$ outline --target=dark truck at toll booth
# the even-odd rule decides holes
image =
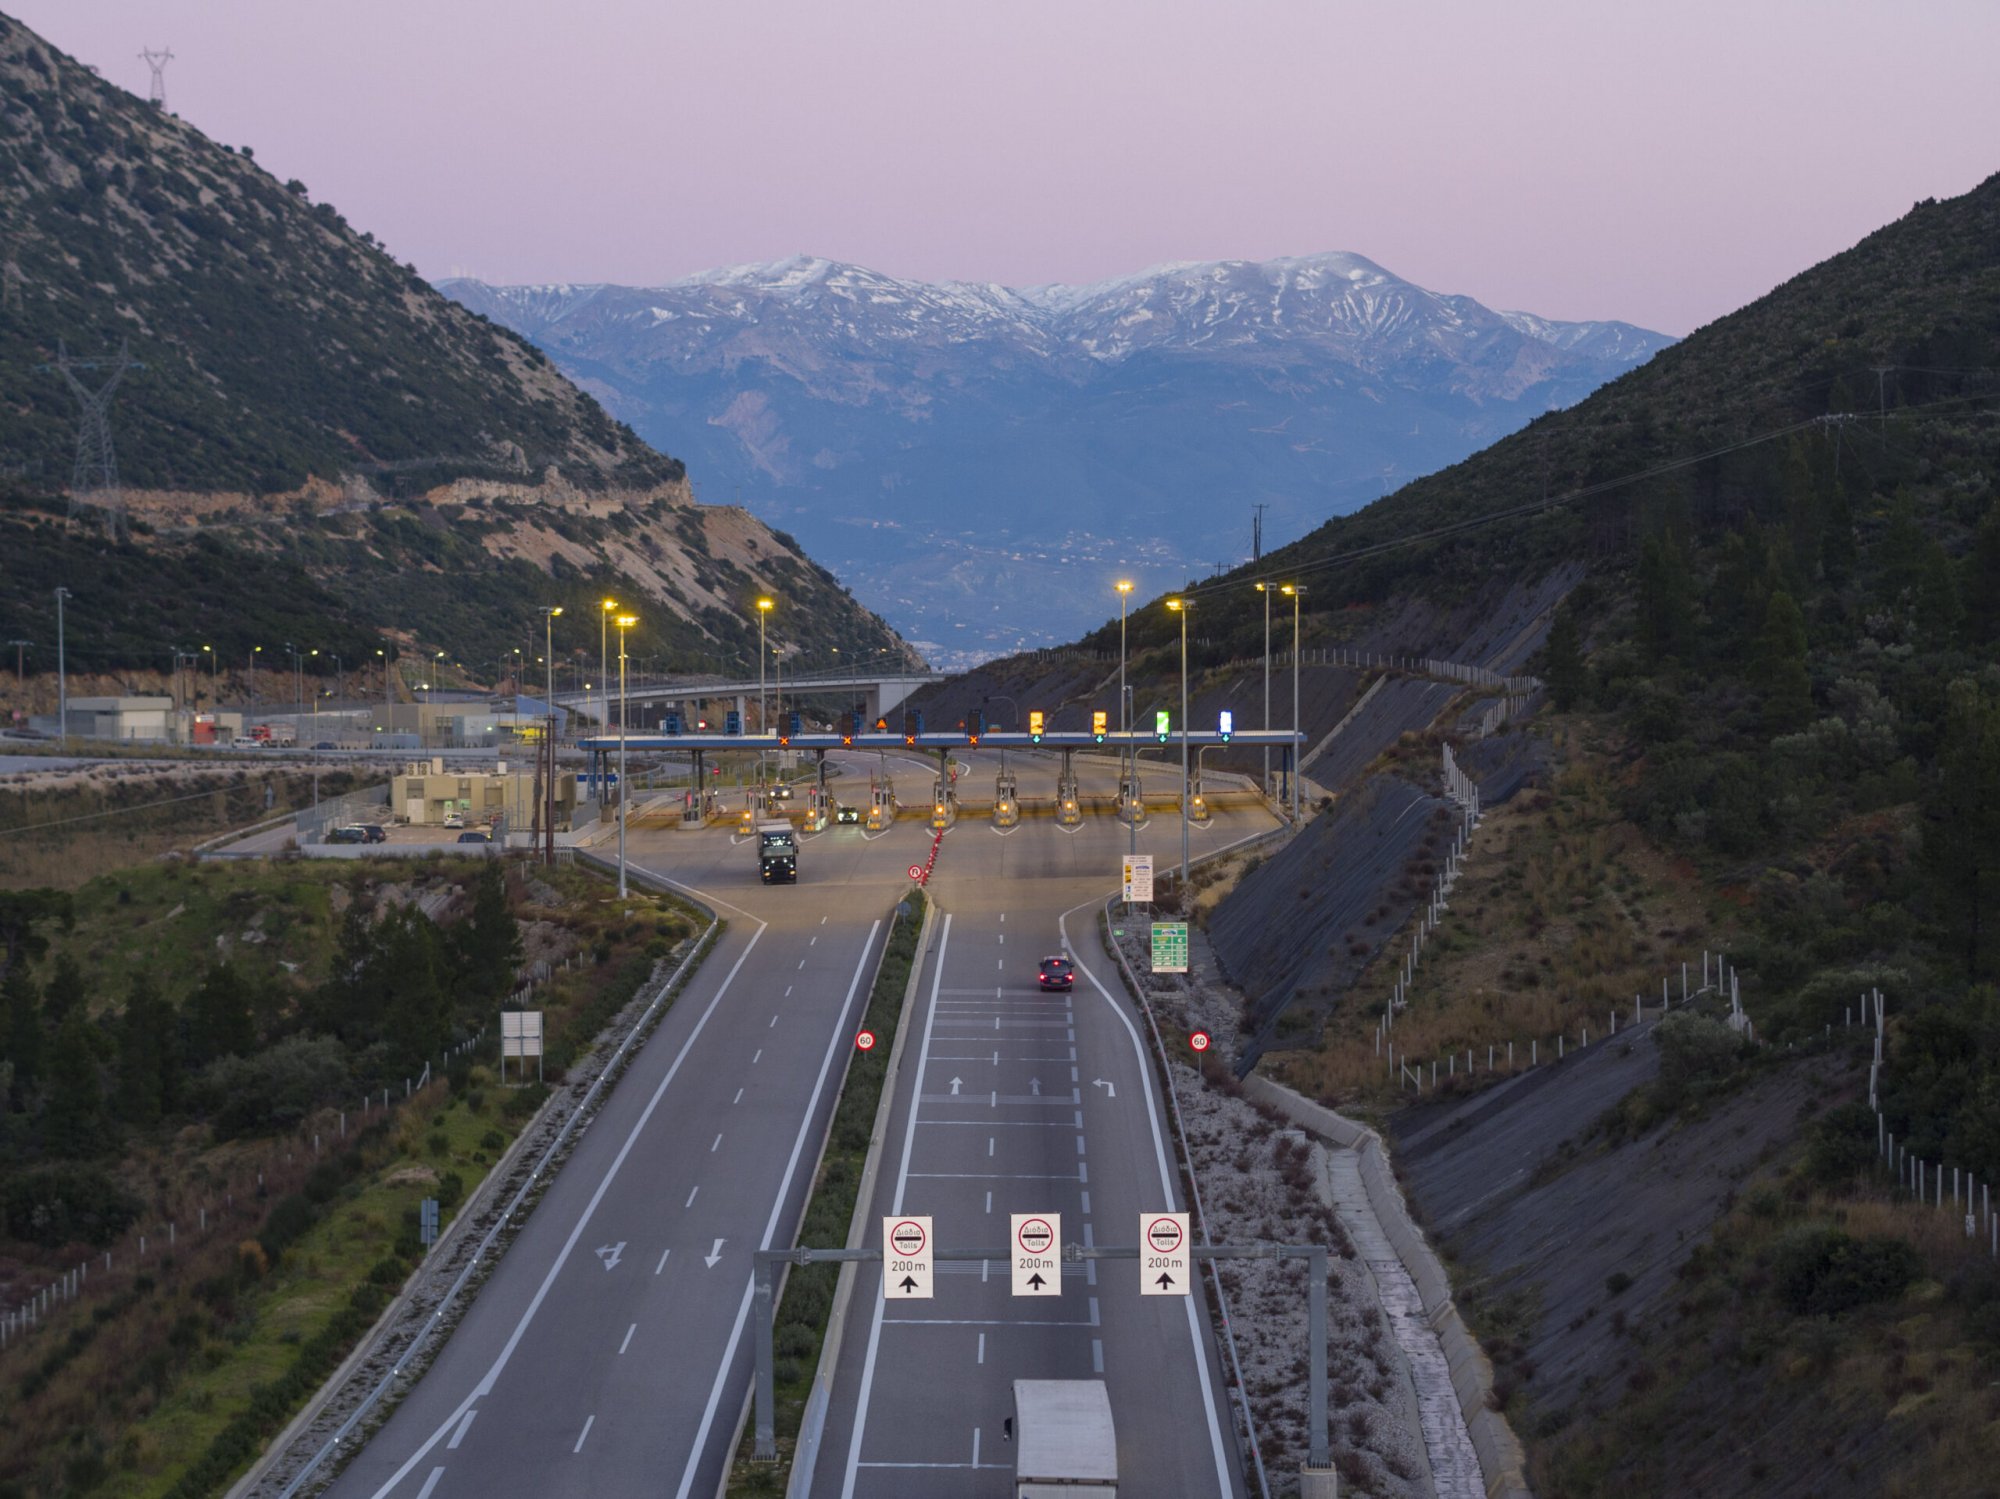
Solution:
[[[794,829],[788,821],[771,821],[757,824],[756,833],[761,877],[764,883],[796,883],[797,844]]]

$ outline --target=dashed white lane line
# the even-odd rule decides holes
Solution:
[[[806,964],[806,960],[801,959],[798,965],[799,969],[802,970]]]
[[[655,1274],[657,1276],[663,1272],[666,1263],[671,1252],[671,1248],[667,1248],[662,1254],[656,1267]]]
[[[993,1157],[995,1153],[995,1143],[996,1137],[989,1137],[989,1158]]]
[[[719,1148],[720,1143],[723,1135],[719,1132],[711,1146],[711,1153],[715,1153]]]
[[[690,1192],[689,1196],[684,1204],[684,1208],[691,1207],[692,1203],[699,1191],[698,1183]],[[1081,1140],[1078,1144],[1081,1145]]]
[[[753,1054],[752,1063],[754,1066],[761,1058],[761,1049],[759,1049]]]
[[[594,1422],[594,1414],[587,1418],[582,1430],[573,1448],[573,1453],[580,1453],[583,1445]]]
[[[790,997],[795,986],[787,986],[785,993],[785,997]]]
[[[978,1335],[976,1363],[984,1364],[986,1334],[982,1330]]]
[[[1101,1339],[1091,1339],[1093,1372],[1100,1375],[1104,1372],[1103,1349],[1103,1343]]]
[[[778,1015],[774,1014],[767,1028],[775,1028],[778,1021]],[[1072,1035],[1071,1040],[1075,1039]]]
[[[733,1104],[740,1104],[741,1099],[745,1090],[739,1087],[732,1101]]]
[[[985,1192],[985,1211],[990,1214],[992,1211],[992,1193],[990,1189]]]
[[[817,939],[816,935],[809,940],[809,946],[816,945]]]
[[[1081,1192],[1081,1209],[1083,1214],[1087,1216],[1091,1213],[1091,1209],[1090,1194],[1087,1189]]]
[[[478,1413],[475,1409],[467,1411],[447,1444],[447,1450],[455,1450],[459,1447]]]
[[[446,1470],[441,1466],[433,1468],[418,1494],[418,1499],[428,1499]]]
[[[622,1355],[627,1349],[636,1331],[636,1322],[630,1325],[620,1345],[619,1354]]]

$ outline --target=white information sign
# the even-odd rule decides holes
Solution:
[[[501,1016],[501,1053],[503,1057],[525,1058],[542,1056],[543,1047],[543,1011],[502,1011]]]
[[[902,1216],[883,1217],[884,1272],[882,1284],[884,1300],[929,1299],[933,1296],[933,1246],[931,1216]]]
[[[1129,854],[1122,857],[1123,875],[1123,899],[1130,903],[1150,903],[1153,899],[1153,855],[1149,854]]]
[[[1188,1213],[1142,1213],[1140,1236],[1141,1290],[1144,1295],[1188,1295],[1191,1289],[1191,1250]]]
[[[1061,1295],[1060,1236],[1060,1214],[1011,1214],[1011,1283],[1013,1296],[1057,1296]]]

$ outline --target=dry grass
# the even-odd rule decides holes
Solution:
[[[1460,1077],[1470,1047],[1478,1075],[1485,1075],[1490,1047],[1504,1071],[1508,1042],[1515,1043],[1515,1066],[1527,1066],[1531,1040],[1553,1053],[1558,1036],[1605,1035],[1614,1009],[1625,1024],[1636,993],[1657,1001],[1661,977],[1690,954],[1728,942],[1709,927],[1693,872],[1668,860],[1619,815],[1603,755],[1565,736],[1555,743],[1553,789],[1527,792],[1486,815],[1476,832],[1441,927],[1433,934],[1392,1037],[1397,1055],[1427,1061],[1457,1055]],[[1375,1034],[1409,944],[1407,931],[1370,967],[1329,1022],[1319,1050],[1275,1053],[1264,1067],[1307,1095],[1350,1104],[1392,1105],[1398,1098]]]

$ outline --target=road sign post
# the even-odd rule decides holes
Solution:
[[[1013,1296],[1059,1296],[1061,1292],[1060,1239],[1060,1214],[1011,1214],[1011,1287]]]
[[[1152,855],[1132,853],[1123,857],[1123,899],[1130,904],[1149,904],[1153,899],[1153,868]]]
[[[892,1216],[883,1218],[884,1267],[882,1293],[885,1300],[930,1299],[933,1295],[933,1258],[932,1219],[928,1216]]]
[[[1189,930],[1187,922],[1175,922],[1155,922],[1151,924],[1151,971],[1155,973],[1188,973]]]
[[[1141,1274],[1141,1293],[1148,1296],[1189,1295],[1192,1287],[1189,1223],[1189,1215],[1184,1212],[1142,1213],[1140,1224]]]

